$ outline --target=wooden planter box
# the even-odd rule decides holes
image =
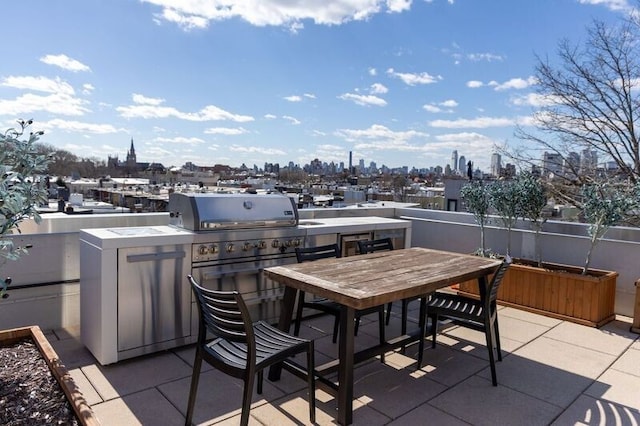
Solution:
[[[572,266],[549,263],[544,263],[542,268],[537,267],[534,262],[523,260],[515,260],[505,275],[498,293],[498,299],[501,304],[552,317],[598,328],[616,317],[614,312],[617,272],[590,269],[588,275],[580,275],[581,269]],[[478,296],[478,285],[476,280],[460,283],[460,293]]]
[[[38,348],[42,357],[44,358],[52,374],[61,387],[77,417],[79,424],[90,426],[99,426],[99,422],[69,373],[59,359],[56,353],[38,326],[32,326],[0,331],[0,346],[8,346],[26,337],[31,338]]]

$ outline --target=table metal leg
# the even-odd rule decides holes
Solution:
[[[343,305],[341,309],[339,340],[339,359],[340,365],[338,375],[339,384],[338,393],[338,423],[342,425],[348,425],[352,423],[353,411],[353,399],[354,367],[354,309]]]
[[[297,294],[297,289],[287,286],[285,288],[282,302],[278,327],[281,330],[288,332],[290,327],[294,307]],[[272,381],[276,381],[280,379],[281,371],[282,367],[281,364],[276,364],[269,368],[268,378]]]

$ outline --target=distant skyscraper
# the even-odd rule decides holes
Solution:
[[[352,158],[352,151],[350,151],[349,154],[349,168],[348,172],[351,173],[353,173],[353,170],[352,165],[353,167]]]
[[[544,152],[543,156],[542,167],[542,172],[544,176],[548,176],[552,173],[558,176],[562,176],[563,170],[563,160],[561,155],[557,153]]]
[[[460,174],[464,174],[466,170],[466,160],[464,155],[462,155],[459,157],[457,170],[458,170]]]
[[[580,170],[581,174],[589,176],[593,176],[597,168],[597,151],[591,151],[588,149],[584,149],[582,153],[580,160]]]
[[[451,168],[453,171],[457,170],[458,166],[458,154],[457,150],[453,150],[451,158]]]
[[[493,153],[491,157],[491,169],[490,171],[492,175],[497,177],[500,176],[501,171],[502,167],[501,162],[501,155],[497,153]]]

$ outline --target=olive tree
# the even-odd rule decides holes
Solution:
[[[540,250],[540,233],[545,222],[546,218],[543,212],[545,207],[547,206],[548,198],[545,188],[541,181],[530,173],[525,171],[520,173],[517,178],[517,186],[519,194],[520,208],[520,214],[524,219],[529,221],[534,231],[534,240],[535,260],[539,267],[542,263],[542,258]]]
[[[460,194],[462,199],[463,199],[467,210],[473,215],[480,228],[480,243],[479,254],[486,257],[487,253],[485,242],[485,227],[490,208],[490,201],[489,194],[486,187],[481,180],[472,180],[461,188]]]
[[[520,189],[515,180],[499,180],[488,186],[488,193],[491,205],[499,216],[503,225],[507,231],[507,239],[506,256],[511,256],[511,239],[512,229],[521,213]]]
[[[583,269],[582,274],[587,274],[593,252],[595,248],[610,227],[615,225],[620,222],[628,211],[635,206],[636,202],[634,197],[630,197],[625,193],[620,191],[616,188],[606,184],[594,184],[592,185],[586,185],[582,188],[583,204],[583,212],[585,221],[589,223],[588,232],[590,239],[590,244]]]
[[[4,237],[19,231],[19,225],[24,219],[32,217],[39,223],[40,217],[36,208],[38,204],[47,202],[47,192],[40,174],[46,170],[48,160],[46,156],[39,154],[35,146],[38,139],[43,133],[39,131],[30,133],[27,140],[19,140],[33,121],[18,120],[19,128],[8,129],[4,134],[0,134],[0,267],[8,260],[15,260],[22,254],[27,253],[27,247],[19,247],[14,245],[12,240]],[[0,297],[7,297],[6,290],[12,279],[8,278],[0,281]]]

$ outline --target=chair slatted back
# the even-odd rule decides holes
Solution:
[[[320,246],[305,248],[297,248],[295,250],[298,263],[299,263],[327,258],[337,258],[341,257],[341,252],[338,244],[329,244]]]
[[[249,312],[244,301],[241,296],[237,291],[218,291],[205,288],[199,285],[190,274],[188,277],[195,295],[198,301],[201,334],[204,338],[205,330],[218,337],[235,342],[244,343],[251,346],[254,341],[254,337],[252,323]]]
[[[362,240],[358,241],[358,246],[360,254],[372,253],[378,251],[386,251],[393,250],[393,244],[391,238],[381,238],[383,239],[369,240]]]
[[[488,303],[494,303],[497,299],[498,291],[503,278],[505,274],[512,262],[511,258],[506,258],[502,263],[497,270],[494,275],[489,286]]]

